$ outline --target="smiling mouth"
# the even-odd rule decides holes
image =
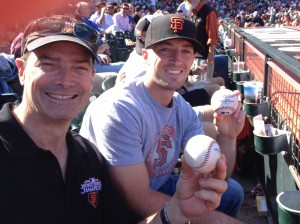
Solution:
[[[178,74],[182,72],[182,70],[166,70],[168,73],[173,74]]]
[[[77,96],[75,95],[60,95],[47,93],[47,95],[51,98],[61,100],[66,100],[73,99]]]

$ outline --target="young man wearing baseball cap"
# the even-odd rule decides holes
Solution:
[[[146,217],[161,210],[161,215],[164,223],[183,223],[187,221],[186,217],[192,218],[192,223],[238,223],[240,222],[220,212],[214,210],[205,215],[201,213],[203,207],[188,203],[184,205],[184,196],[179,194],[186,191],[179,187],[185,181],[172,173],[181,153],[187,142],[191,137],[204,133],[196,114],[190,105],[176,92],[184,83],[189,73],[196,52],[202,52],[203,46],[195,38],[196,28],[192,22],[177,15],[169,15],[156,17],[148,27],[145,43],[146,49],[142,49],[142,55],[147,65],[147,73],[141,78],[131,80],[104,93],[90,105],[86,112],[80,134],[96,144],[109,165],[109,170],[115,184],[133,210],[143,217]],[[215,115],[215,122],[218,127],[218,141],[229,165],[234,156],[235,144],[236,137],[243,128],[245,113],[241,108],[241,102],[238,109],[233,115],[226,117]],[[174,197],[182,200],[181,208],[186,207],[176,216],[165,220],[164,215],[174,214]],[[200,179],[192,189],[210,190],[206,185],[212,181],[200,174]],[[190,172],[191,177],[197,174]],[[184,218],[179,221],[180,217]]]
[[[110,176],[102,156],[92,143],[77,134],[68,131],[71,120],[80,112],[87,102],[91,88],[92,78],[94,74],[93,63],[96,57],[98,34],[92,28],[69,17],[53,16],[32,21],[25,29],[22,45],[22,57],[16,59],[20,82],[24,86],[23,98],[21,104],[5,104],[0,112],[0,177],[3,182],[0,186],[0,206],[1,212],[0,223],[68,223],[77,224],[94,223],[105,224],[134,223],[142,218],[137,216],[125,206],[118,191],[112,186]],[[191,169],[185,165],[181,177],[185,182],[177,186],[184,192],[173,197],[173,201],[169,205],[166,215],[161,219],[160,215],[165,213],[158,213],[151,223],[160,223],[167,218],[181,222],[190,219],[181,215],[182,202],[203,207],[197,211],[199,215],[205,213],[218,206],[221,194],[226,190],[227,185],[224,180],[226,173],[226,166],[224,159],[220,159],[214,175],[209,181],[208,186],[211,190],[199,191],[194,186],[198,176],[191,176]]]

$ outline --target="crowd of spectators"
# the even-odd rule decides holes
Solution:
[[[258,0],[254,1],[250,0],[205,0],[208,3],[216,9],[219,18],[228,18],[233,23],[241,27],[260,26],[277,26],[275,25],[300,27],[300,0]],[[178,7],[184,0],[112,0],[107,0],[104,2],[114,2],[116,7],[114,13],[118,12],[122,3],[129,3],[132,7],[129,13],[133,15],[135,7],[141,8],[141,17],[142,17],[148,14],[152,14],[159,10],[165,13],[178,13]],[[1,32],[0,37],[0,52],[9,52],[9,47],[12,40],[21,30],[14,30],[21,27],[16,25],[15,29],[5,29],[0,27]],[[95,13],[97,2],[101,2],[101,0],[87,0],[91,8],[91,14]]]
[[[211,4],[216,10],[219,18],[229,18],[230,21],[237,21],[237,25],[244,27],[255,26],[275,26],[276,24],[281,25],[287,26],[300,27],[300,0],[258,0],[254,1],[250,0],[206,0],[206,2]],[[183,0],[170,0],[166,1],[158,0],[154,1],[148,0],[133,0],[130,2],[134,5],[141,5],[144,11],[150,9],[150,13],[155,12],[152,10],[159,10],[166,11],[170,13],[176,13],[179,5]]]

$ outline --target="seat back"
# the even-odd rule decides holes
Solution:
[[[118,42],[120,47],[126,46],[125,39],[125,35],[123,31],[116,31],[115,34],[115,36]]]
[[[111,33],[108,33],[104,35],[104,37],[106,41],[110,48],[115,48],[119,47],[118,44],[116,37]]]
[[[226,55],[221,54],[219,55],[215,55],[214,58],[214,77],[221,77],[224,79],[226,88],[231,89],[231,86],[229,78],[228,61],[228,56]]]
[[[68,128],[72,131],[79,133],[82,123],[83,118],[86,111],[90,103],[98,97],[100,96],[100,94],[96,92],[91,92],[90,95],[89,101],[87,103],[80,113],[78,114],[76,118],[75,118],[71,121],[70,128]]]
[[[0,110],[4,104],[9,102],[13,102],[14,103],[19,101],[20,99],[18,95],[19,94],[13,93],[4,93],[0,94]]]
[[[106,91],[111,88],[115,86],[117,76],[113,76],[107,79],[102,82],[102,87],[103,91]]]
[[[131,31],[127,30],[128,31],[124,31],[124,35],[126,39],[130,39],[131,41],[136,42],[136,37],[135,36]]]

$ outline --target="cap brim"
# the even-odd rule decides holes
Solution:
[[[202,44],[198,41],[194,39],[186,37],[180,36],[176,36],[172,37],[164,38],[152,43],[146,47],[147,49],[152,47],[154,45],[158,43],[160,43],[164,41],[175,39],[182,39],[190,42],[193,46],[195,50],[195,52],[199,53],[200,55],[204,50],[204,48]]]
[[[73,36],[61,35],[51,35],[53,36],[48,36],[39,38],[29,43],[26,47],[28,51],[31,51],[43,46],[47,44],[56,42],[65,41],[69,42],[76,43],[86,48],[91,54],[94,59],[98,62],[99,62],[97,52],[94,51],[90,45],[85,42]]]

